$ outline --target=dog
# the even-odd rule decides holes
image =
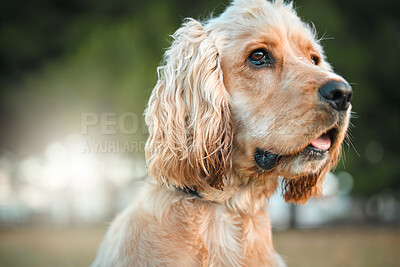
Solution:
[[[153,90],[144,115],[149,129],[149,136],[146,146],[146,158],[150,179],[141,188],[130,207],[117,217],[108,230],[92,266],[286,266],[273,247],[271,225],[266,209],[267,201],[281,183],[283,196],[286,202],[304,204],[312,197],[320,197],[323,178],[337,162],[350,120],[352,88],[342,77],[334,73],[325,56],[314,29],[300,20],[291,4],[278,0],[271,2],[264,0],[235,0],[221,15],[203,22],[187,19],[174,34],[172,45],[165,53],[164,64],[158,68],[158,81]]]

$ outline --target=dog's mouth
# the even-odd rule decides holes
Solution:
[[[304,153],[313,156],[318,157],[323,155],[327,153],[334,143],[335,143],[337,135],[338,132],[336,128],[332,128],[315,139],[311,141],[309,145],[303,150],[299,153]]]
[[[306,147],[295,153],[286,155],[277,154],[258,148],[256,148],[254,155],[254,159],[257,165],[262,169],[266,171],[274,168],[277,163],[283,158],[293,157],[297,157],[302,156],[307,161],[318,160],[322,160],[326,155],[331,148],[335,143],[337,138],[338,132],[338,128],[332,128],[326,131],[310,142]]]

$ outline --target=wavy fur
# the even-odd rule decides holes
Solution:
[[[158,69],[159,80],[151,95],[146,113],[146,122],[149,126],[150,135],[146,145],[146,155],[150,174],[161,183],[182,187],[190,187],[203,188],[205,184],[210,184],[217,188],[221,188],[223,179],[229,174],[231,167],[232,136],[233,132],[228,103],[228,94],[224,86],[218,51],[200,23],[194,20],[187,20],[183,25],[173,36],[174,40],[170,48],[165,55],[166,64]]]

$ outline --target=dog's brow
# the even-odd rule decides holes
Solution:
[[[262,38],[255,41],[253,41],[247,45],[245,50],[248,54],[249,53],[254,50],[260,48],[264,48],[268,50],[278,49],[276,48],[279,47],[280,42],[273,38]]]
[[[280,38],[279,34],[273,34],[269,35],[264,35],[260,38],[259,42],[264,44],[268,46],[275,47],[279,46],[282,42],[281,38]]]

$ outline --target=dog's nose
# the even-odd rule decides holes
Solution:
[[[327,102],[335,109],[341,111],[347,110],[350,104],[352,97],[352,88],[348,83],[339,81],[329,81],[320,87],[318,91],[323,100]]]

